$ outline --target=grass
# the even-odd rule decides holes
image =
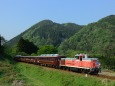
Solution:
[[[89,76],[87,77],[79,75],[76,73],[70,73],[57,70],[51,70],[44,68],[40,66],[36,66],[32,64],[18,63],[16,63],[10,60],[6,59],[0,59],[0,86],[115,86],[115,81],[113,80],[106,79],[102,79],[94,77],[89,77]]]
[[[115,86],[115,81],[106,79],[101,79],[93,77],[86,77],[79,75],[78,76],[76,72],[76,74],[71,74],[67,72],[64,72],[55,70],[51,70],[45,69],[41,67],[30,64],[20,63],[16,65],[19,70],[20,68],[20,72],[22,76],[23,75],[28,79],[27,82],[29,86],[87,86],[85,85],[90,86]]]
[[[19,85],[20,86],[19,84],[21,84],[21,82],[23,78],[24,77],[21,77],[20,73],[17,72],[16,67],[17,66],[13,66],[17,63],[14,61],[13,60],[10,56],[7,55],[3,56],[0,55],[0,86],[15,86]]]
[[[3,86],[8,86],[9,84],[7,83],[11,83],[13,79],[13,75],[16,75],[14,74],[15,72],[11,70],[13,70],[12,66],[13,67],[10,63],[10,61],[6,59],[3,58],[5,57],[0,56],[0,83],[1,85],[0,86],[3,84]]]

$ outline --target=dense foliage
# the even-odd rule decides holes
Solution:
[[[57,50],[54,46],[50,45],[46,45],[44,46],[43,46],[39,49],[38,54],[56,54],[57,52]]]
[[[49,20],[44,20],[34,25],[27,30],[16,37],[12,39],[7,43],[11,46],[12,46],[16,44],[22,36],[24,39],[27,39],[32,42],[39,47],[39,46],[48,45],[52,45],[56,47],[58,47],[62,41],[63,42],[66,38],[67,39],[73,35],[80,30],[83,26],[82,26],[72,23],[59,24],[51,21]]]
[[[112,24],[109,19],[110,17],[110,19],[115,20],[115,16],[109,16],[105,18],[104,18],[98,22],[94,23],[92,23],[86,26],[81,30],[73,36],[66,40],[60,45],[59,50],[63,50],[63,52],[72,49],[70,50],[80,51],[84,51],[88,53],[99,54],[103,55],[107,57],[110,57],[115,55],[115,25],[114,23],[113,25],[114,21],[113,22]],[[108,20],[109,20],[109,21],[105,21]]]
[[[27,41],[29,40],[24,40],[22,37],[17,44],[16,49],[17,52],[24,52],[28,54],[37,53],[38,49],[37,46],[36,46],[31,42]]]

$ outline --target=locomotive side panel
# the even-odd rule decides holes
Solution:
[[[90,72],[91,73],[98,73],[99,71],[99,66],[100,68],[99,63],[97,58],[87,58],[89,57],[85,54],[78,54],[77,53],[76,58],[67,58],[61,59],[60,64],[60,66],[63,66],[69,68],[75,68],[79,70],[79,69]]]

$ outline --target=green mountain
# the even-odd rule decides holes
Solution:
[[[24,39],[27,39],[32,42],[39,47],[39,46],[46,45],[55,45],[53,46],[58,47],[62,41],[63,42],[66,38],[67,39],[73,35],[80,30],[83,26],[82,26],[72,23],[59,24],[54,22],[50,20],[45,20],[41,21],[31,27],[24,32],[10,40],[7,44],[11,46],[9,47],[11,47],[17,43],[22,36]]]
[[[108,56],[112,55],[113,57],[115,54],[115,15],[111,15],[109,16],[108,16],[104,18],[103,18],[97,22],[89,24],[81,29],[80,31],[68,39],[66,40],[62,43],[61,44],[59,47],[59,50],[63,50],[64,52],[69,51],[67,50],[83,51],[90,53],[99,54],[107,55]],[[64,51],[65,49],[66,51]]]

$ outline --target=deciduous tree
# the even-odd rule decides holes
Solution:
[[[17,44],[17,52],[24,52],[28,54],[37,53],[38,47],[33,44],[34,43],[27,41],[29,40],[24,40],[22,37]]]
[[[39,50],[38,53],[41,54],[56,54],[57,52],[57,50],[54,46],[50,45],[44,45],[46,46],[42,46]]]

